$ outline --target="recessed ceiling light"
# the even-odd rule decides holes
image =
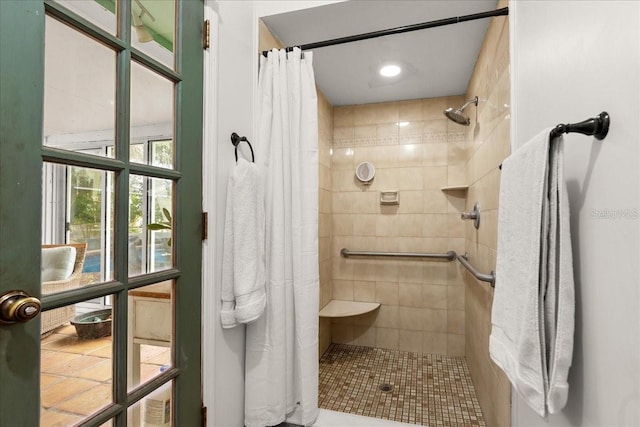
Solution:
[[[396,76],[401,73],[401,68],[397,65],[396,65],[390,64],[392,65],[387,65],[382,67],[379,72],[383,76],[388,77],[392,77]]]
[[[401,127],[405,127],[409,125],[410,123],[406,121],[401,121],[403,122],[396,122],[397,126]]]

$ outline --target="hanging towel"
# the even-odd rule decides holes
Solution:
[[[254,321],[263,313],[266,302],[264,241],[265,219],[263,197],[263,184],[256,165],[243,159],[239,159],[229,178],[227,189],[227,201],[223,242],[222,289],[222,302],[221,319],[223,328],[230,328],[242,323],[248,323]]]
[[[496,282],[492,312],[492,326],[489,349],[492,360],[502,368],[519,394],[541,416],[559,411],[566,402],[568,387],[566,380],[571,362],[573,342],[574,301],[568,202],[563,176],[562,161],[563,137],[549,141],[550,129],[546,129],[506,159],[502,167],[499,212]]]
[[[575,301],[572,252],[570,233],[569,201],[566,186],[563,177],[563,138],[559,137],[551,142],[553,148],[550,152],[551,178],[551,190],[549,199],[550,213],[549,254],[548,261],[549,272],[545,303],[545,325],[547,325],[546,342],[548,353],[549,385],[547,395],[547,409],[552,414],[559,412],[566,404],[568,396],[568,374],[572,359],[573,347],[575,312]]]

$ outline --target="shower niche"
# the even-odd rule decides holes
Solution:
[[[446,192],[447,191],[467,191],[469,185],[463,184],[459,185],[455,185],[442,187],[441,190]]]

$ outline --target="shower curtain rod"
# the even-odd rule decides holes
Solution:
[[[296,46],[303,50],[307,50],[324,47],[342,44],[385,36],[425,29],[454,24],[469,21],[497,16],[509,15],[508,7],[474,14],[448,18],[393,28],[333,39]],[[286,51],[292,51],[294,47],[285,47]],[[269,51],[263,51],[262,54],[266,57]]]

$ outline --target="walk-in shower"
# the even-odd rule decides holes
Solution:
[[[319,152],[329,154],[320,162],[318,235],[319,255],[319,346],[318,408],[347,417],[366,417],[363,426],[374,426],[376,421],[422,425],[474,426],[499,425],[490,405],[487,418],[480,405],[493,388],[493,375],[474,384],[471,373],[483,373],[490,362],[475,357],[476,348],[484,357],[483,341],[467,338],[477,332],[467,325],[467,275],[449,252],[466,251],[466,229],[458,215],[467,208],[465,199],[440,188],[461,183],[466,177],[468,136],[464,128],[453,128],[442,121],[443,110],[450,105],[451,119],[457,123],[470,125],[468,106],[480,103],[475,94],[488,100],[494,89],[483,91],[474,86],[465,94],[429,78],[422,79],[440,91],[423,93],[419,83],[405,94],[403,84],[413,85],[408,78],[383,87],[391,95],[383,97],[379,88],[367,84],[371,72],[376,72],[385,60],[379,57],[393,37],[400,38],[393,29],[334,39],[321,34],[303,40],[299,34],[287,36],[279,15],[264,19],[269,31],[283,30],[278,36],[287,51],[314,51],[314,63],[320,66],[320,53],[339,52],[333,45],[357,46],[323,79],[317,79]],[[363,187],[353,171],[363,162],[375,163],[378,174],[371,186]],[[355,57],[375,59],[359,72],[345,65]],[[412,65],[434,55],[416,50],[406,53]],[[483,73],[465,78],[460,87],[488,80]],[[361,86],[367,96],[346,95],[342,85],[353,89]],[[417,259],[412,253],[444,254],[443,259]],[[295,28],[308,26],[306,14],[295,14]],[[387,191],[402,195],[394,205],[385,204]],[[476,35],[457,35],[462,40],[482,40],[485,28]],[[342,82],[342,74],[356,74],[357,80],[349,85]],[[485,12],[494,17],[508,14],[507,8]],[[503,394],[499,400],[502,414],[510,399]],[[345,2],[336,16],[352,14]],[[423,45],[428,33],[413,32]],[[504,19],[494,20],[500,31],[504,35]],[[472,55],[472,64],[483,58],[480,50]],[[265,50],[273,48],[265,31]],[[358,29],[345,28],[341,34],[358,33]],[[378,43],[365,40],[389,35]],[[447,42],[433,31],[435,41]],[[394,44],[393,55],[398,57],[400,50]],[[403,254],[399,257],[386,257],[379,254]],[[345,420],[337,421],[336,426],[351,424]],[[381,19],[379,29],[390,25]],[[469,17],[488,17],[484,12]],[[502,37],[501,48],[509,46]],[[341,310],[330,310],[339,303]],[[419,29],[431,28],[429,22]],[[403,36],[404,46],[411,44]],[[308,40],[325,40],[308,44]],[[481,73],[490,68],[479,67]],[[491,100],[504,102],[496,96]],[[346,68],[354,73],[342,73]],[[459,174],[448,174],[455,169]]]
[[[443,111],[444,115],[451,120],[461,125],[469,126],[470,122],[470,118],[464,114],[464,110],[471,104],[474,104],[477,108],[478,102],[478,97],[476,96],[471,100],[467,101],[461,108],[457,109],[450,107]]]

